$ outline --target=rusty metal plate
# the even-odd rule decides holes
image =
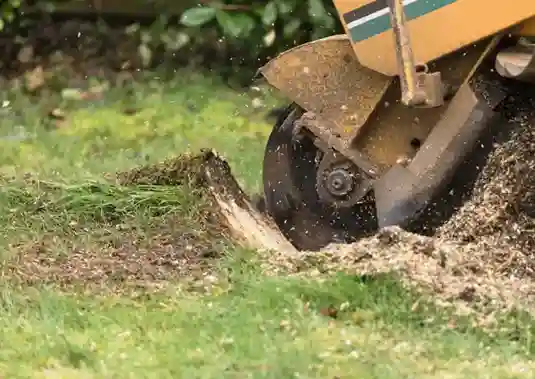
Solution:
[[[436,108],[422,108],[408,107],[399,102],[400,92],[399,84],[395,83],[389,89],[373,114],[372,114],[356,139],[352,147],[367,156],[369,160],[379,167],[390,167],[401,160],[411,160],[448,107],[450,101],[446,101],[444,106]],[[471,74],[473,67],[477,63],[489,42],[484,41],[469,49],[465,49],[445,57],[434,63],[430,64],[430,71],[440,71],[442,75],[442,80],[457,89]]]
[[[358,63],[351,45],[346,35],[338,35],[311,42],[286,51],[265,65],[260,71],[270,84],[307,111],[313,112],[322,118],[328,120],[332,127],[331,134],[340,141],[343,146],[348,147],[368,118],[386,91],[393,78],[378,73],[364,67]]]

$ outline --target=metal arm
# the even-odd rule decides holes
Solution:
[[[443,104],[443,88],[439,73],[435,73],[417,72],[411,45],[410,37],[405,15],[403,0],[387,0],[390,13],[391,22],[395,39],[396,52],[399,69],[399,73],[401,88],[401,99],[402,103],[408,106],[416,106],[420,105],[433,106],[439,106]]]

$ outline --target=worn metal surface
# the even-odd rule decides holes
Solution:
[[[337,208],[348,208],[355,205],[364,198],[371,188],[371,178],[367,175],[356,165],[341,154],[331,149],[329,149],[323,156],[318,166],[316,181],[316,187],[320,200]]]
[[[380,227],[395,225],[406,227],[427,205],[441,188],[448,183],[458,166],[472,149],[477,140],[494,115],[493,109],[483,100],[477,97],[467,82],[460,87],[450,106],[419,152],[408,166],[396,165],[392,168],[374,184],[378,223]]]
[[[410,34],[405,13],[403,0],[385,0],[390,10],[390,16],[393,32],[395,39],[395,45],[398,67],[398,74],[401,90],[401,102],[408,107],[419,106],[438,107],[444,105],[444,86],[442,82],[440,72],[432,72],[430,73],[426,64],[417,66],[412,50]]]
[[[354,163],[370,177],[376,177],[381,171],[381,167],[377,165],[373,162],[364,154],[350,145],[350,140],[343,140],[332,131],[337,129],[330,120],[318,116],[312,112],[306,112],[295,124],[300,130],[305,129],[311,132],[315,138],[315,143],[321,150],[326,151],[330,149],[334,149],[339,152]]]
[[[305,44],[283,53],[262,67],[260,71],[270,84],[279,90],[287,97],[307,111],[313,112],[320,117],[330,121],[330,132],[343,145],[347,148],[356,136],[382,97],[393,78],[379,74],[360,65],[356,59],[350,43],[346,35],[330,37]]]
[[[502,51],[497,54],[495,67],[498,73],[503,77],[533,83],[535,83],[535,44],[527,45],[518,44],[520,45],[511,47]]]
[[[405,227],[416,219],[432,200],[450,181],[456,170],[473,148],[485,128],[489,127],[492,119],[495,115],[494,110],[507,96],[507,90],[500,82],[496,73],[492,71],[496,52],[499,48],[501,37],[497,36],[490,41],[465,80],[451,101],[448,107],[418,152],[410,162],[395,165],[384,175],[374,183],[378,222],[379,226],[397,225]]]
[[[347,37],[336,36],[298,47],[284,53],[264,66],[261,71],[271,85],[278,89],[292,101],[308,111],[301,123],[325,143],[343,154],[364,170],[370,176],[374,177],[396,163],[399,159],[411,159],[439,119],[446,106],[435,108],[410,108],[399,102],[400,92],[399,81],[374,73],[358,64],[354,58]],[[489,41],[483,41],[469,48],[461,50],[430,64],[429,69],[433,71],[441,71],[442,81],[456,89],[465,80],[487,45]]]
[[[476,61],[440,119],[415,156],[402,164],[395,164],[378,180],[374,184],[378,225],[382,227],[392,225],[407,226],[416,220],[419,214],[426,209],[434,197],[449,183],[457,168],[472,149],[484,129],[490,126],[495,107],[506,97],[507,93],[501,85],[495,85],[497,74],[492,72],[495,56],[503,36],[497,35],[485,44]]]
[[[513,32],[517,35],[529,37],[535,37],[535,17],[533,17],[521,23]]]
[[[437,108],[408,108],[399,101],[400,87],[394,83],[389,89],[375,111],[371,116],[352,146],[366,156],[369,161],[383,172],[400,160],[409,160],[414,156],[442,115],[447,108],[450,100],[446,100],[445,105]],[[441,59],[437,62],[430,64],[430,70],[441,72],[443,82],[449,85],[454,89],[458,88],[467,78],[489,42],[483,41],[469,49],[464,49]]]
[[[403,3],[403,0],[386,0],[386,3],[390,9],[390,16],[393,32],[395,39],[395,46],[401,91],[401,101],[407,106],[417,105],[425,101],[424,95],[419,89],[417,85],[416,66],[410,41],[410,34],[407,26]]]
[[[393,78],[365,69],[351,52],[351,44],[345,37],[337,36],[303,45],[284,53],[266,65],[261,71],[268,81],[303,109],[303,114],[293,121],[293,132],[282,135],[281,130],[272,132],[285,147],[286,163],[277,162],[272,158],[278,154],[275,141],[271,139],[266,155],[265,168],[271,179],[289,174],[292,180],[279,180],[279,189],[286,194],[282,203],[293,204],[283,212],[272,212],[278,224],[298,245],[307,246],[322,244],[326,241],[353,238],[371,226],[404,225],[414,220],[430,201],[449,181],[460,163],[470,151],[494,114],[493,105],[478,95],[469,80],[477,73],[483,61],[488,72],[488,56],[494,65],[495,49],[501,40],[501,35],[474,43],[469,35],[470,46],[453,52],[433,62],[424,62],[430,72],[440,72],[440,79],[447,85],[453,97],[444,99],[444,105],[435,107],[408,107],[399,101],[401,91],[399,78]],[[337,191],[352,191],[354,183],[346,184],[354,169],[353,165],[367,174],[366,180],[373,185],[374,201],[365,200],[363,209],[350,199],[336,200]],[[340,172],[331,169],[331,161],[318,159],[318,154],[329,154],[333,149],[349,160]],[[322,170],[329,171],[327,177],[334,171],[341,184],[330,189]],[[506,95],[501,92],[488,97],[498,102]],[[281,141],[299,139],[298,144]],[[367,188],[357,183],[356,188]],[[516,54],[516,63],[522,61]]]

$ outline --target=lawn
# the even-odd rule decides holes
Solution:
[[[534,322],[524,314],[497,315],[499,326],[484,330],[471,324],[475,320],[438,309],[428,301],[406,291],[391,277],[365,278],[341,274],[315,279],[269,276],[261,271],[257,256],[225,239],[209,215],[213,211],[200,192],[186,183],[175,187],[142,185],[120,186],[109,180],[109,174],[205,148],[214,148],[228,159],[241,184],[249,193],[260,191],[262,149],[271,127],[262,110],[252,106],[252,93],[238,93],[223,86],[216,78],[183,71],[173,82],[164,82],[155,77],[117,89],[110,89],[88,101],[56,96],[29,97],[18,92],[4,93],[0,122],[0,172],[4,178],[0,192],[3,271],[0,314],[0,376],[4,378],[376,378],[532,378],[535,366]],[[46,116],[54,108],[55,118]]]

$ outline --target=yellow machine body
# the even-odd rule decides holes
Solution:
[[[427,63],[501,31],[526,21],[525,27],[516,30],[526,33],[533,33],[535,28],[535,0],[515,0],[514,2],[502,0],[404,0],[404,8],[407,16],[412,48],[416,63]],[[396,51],[388,10],[385,0],[335,0],[334,3],[341,17],[340,18],[353,45],[357,58],[362,65],[387,75],[398,75]]]
[[[498,111],[499,105],[510,97],[510,79],[535,84],[535,0],[333,0],[346,33],[306,43],[284,52],[259,69],[270,84],[288,98],[296,109],[281,126],[274,128],[264,158],[264,190],[269,211],[297,247],[314,248],[328,243],[351,223],[352,218],[337,229],[323,221],[338,213],[328,210],[320,215],[318,209],[347,209],[360,220],[368,217],[353,209],[372,192],[379,226],[409,225],[450,181],[454,173]],[[294,135],[306,136],[319,150],[319,162],[312,173],[300,174],[306,164],[296,163],[303,149],[292,150]],[[311,181],[314,176],[315,183],[297,184],[288,179],[293,176]],[[311,231],[309,226],[294,227],[301,218],[318,227]],[[310,235],[319,235],[326,229],[330,237],[315,241]],[[293,204],[305,204],[297,210],[286,204]],[[292,132],[285,135],[288,125],[292,126]],[[317,206],[304,206],[317,201]]]
[[[399,90],[391,87],[393,77],[399,73],[395,42],[384,0],[334,0],[335,4],[347,34],[333,36],[303,44],[281,54],[266,64],[260,71],[269,83],[292,101],[307,111],[313,112],[329,122],[313,132],[328,144],[347,155],[356,154],[355,148],[375,162],[377,168],[389,167],[401,157],[414,155],[413,149],[408,141],[424,140],[441,115],[440,109],[409,109],[398,102]],[[461,85],[467,78],[485,48],[485,43],[476,43],[505,29],[519,36],[535,36],[535,0],[515,0],[515,6],[502,0],[404,0],[413,51],[417,64],[430,64],[434,69],[441,71],[444,79],[456,86]]]

